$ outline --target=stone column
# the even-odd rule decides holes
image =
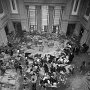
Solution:
[[[52,33],[52,28],[54,21],[53,17],[54,13],[54,7],[53,6],[49,6],[49,23],[48,27],[49,33]]]
[[[22,29],[23,30],[29,31],[28,23],[27,10],[25,7],[24,0],[18,0],[17,2],[18,4],[20,16],[21,21]]]
[[[80,41],[81,46],[82,45],[86,42],[88,34],[88,31],[86,30],[85,29],[82,37]]]
[[[70,14],[71,14],[72,5],[72,1],[74,0],[68,0],[67,4],[64,9],[63,11],[62,18],[61,29],[60,33],[61,32],[66,34],[67,30],[68,23]]]
[[[79,34],[81,26],[79,21],[76,25],[75,29],[73,33],[74,35],[79,36]]]
[[[13,31],[14,33],[15,31],[14,26],[11,20],[8,20],[7,26],[8,24],[9,33]]]
[[[87,34],[86,43],[89,47],[88,53],[89,51],[90,53],[90,16],[87,24],[86,27],[86,28],[88,32]]]
[[[37,17],[37,29],[40,34],[41,30],[41,6],[36,6],[37,15],[36,13]]]

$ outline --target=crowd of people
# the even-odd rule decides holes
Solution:
[[[74,73],[74,64],[73,66],[72,61],[74,57],[74,53],[73,50],[74,52],[73,48],[74,49],[70,43],[67,43],[67,45],[63,50],[62,52],[57,55],[59,56],[54,56],[50,54],[45,54],[42,58],[42,55],[41,54],[37,54],[32,57],[30,57],[31,53],[25,53],[25,57],[30,60],[32,60],[32,63],[30,67],[29,65],[28,67],[29,63],[27,63],[28,68],[27,71],[31,76],[32,78],[31,80],[34,84],[34,89],[36,84],[37,83],[35,83],[38,77],[39,77],[39,85],[43,87],[47,87],[48,85],[53,87],[57,87],[57,85],[58,85],[60,81],[61,81],[64,85],[66,81],[66,77],[64,77],[67,73],[67,75],[72,74]]]
[[[9,58],[6,60],[4,60],[0,59],[0,67],[1,75],[3,75],[7,69],[15,69],[17,73],[18,72],[18,70],[20,75],[25,77],[24,80],[25,81],[27,80],[26,77],[28,78],[28,75],[30,75],[30,80],[32,83],[33,84],[32,87],[33,90],[36,90],[36,82],[39,78],[39,85],[42,87],[47,87],[48,85],[50,86],[57,87],[57,85],[61,82],[65,84],[66,82],[66,77],[64,76],[71,74],[75,73],[74,72],[74,65],[72,63],[75,53],[76,55],[79,51],[79,47],[78,49],[77,47],[73,45],[73,43],[69,41],[69,42],[66,43],[66,47],[63,48],[62,52],[60,51],[57,56],[49,54],[45,54],[43,57],[40,53],[39,55],[38,53],[32,56],[32,54],[30,53],[20,51],[20,49],[13,49],[13,45],[9,43],[8,44],[9,49],[4,50],[0,50],[0,54],[4,56],[7,55],[9,55]],[[83,45],[84,49],[81,50],[84,51],[89,47],[86,47],[86,45]]]

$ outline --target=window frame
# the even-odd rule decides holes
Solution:
[[[54,14],[53,18],[54,20],[54,26],[56,26],[60,24],[60,21],[59,21],[61,17],[60,18],[61,14],[61,6],[55,6],[54,9]],[[59,12],[58,16],[59,16],[58,18],[57,16],[57,12]],[[57,17],[58,19],[58,23],[55,22],[56,20],[57,22]]]
[[[37,30],[37,16],[36,18],[37,14],[36,7],[35,5],[30,5],[28,11],[29,23],[29,29],[33,31]],[[35,15],[34,19],[34,23],[33,25],[31,20],[30,20],[32,15],[31,11],[32,13],[33,11]],[[33,7],[35,8],[32,8]],[[32,28],[33,28],[33,29],[32,30]]]
[[[59,27],[59,25],[53,25],[53,29],[52,33],[58,33]],[[55,26],[55,30],[54,32],[54,28]]]
[[[77,15],[78,13],[78,12],[80,5],[81,0],[75,0],[74,1],[72,10],[71,15]],[[75,12],[74,9],[75,11],[76,2],[78,1],[78,4]]]
[[[18,11],[17,4],[16,0],[12,0],[14,1],[15,9],[14,11],[13,7],[12,2],[13,1],[9,0],[10,2],[11,9],[12,13],[17,14],[18,14]]]
[[[42,5],[41,8],[41,14],[42,18],[41,16],[42,27],[42,31],[45,31],[46,33],[45,28],[46,26],[48,30],[49,18],[49,6],[47,5]],[[44,12],[45,14],[45,16],[43,18]],[[44,10],[48,12],[46,13],[44,11]],[[46,22],[43,21],[45,20]],[[45,18],[45,17],[46,17],[47,18]]]
[[[4,16],[4,11],[2,1],[0,1],[2,6],[3,12],[3,13],[0,14],[0,18],[2,18]]]
[[[90,6],[89,5],[90,1],[88,1],[87,5],[84,16],[85,19],[88,20],[90,16],[90,12],[88,17],[86,14],[88,6],[89,8]]]

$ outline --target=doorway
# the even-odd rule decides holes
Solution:
[[[68,24],[66,35],[67,36],[71,37],[73,34],[76,24],[75,23],[73,24]]]
[[[5,29],[6,35],[9,35],[9,30],[7,24],[4,29]]]
[[[15,27],[15,32],[17,37],[22,37],[23,36],[22,25],[21,27],[21,22],[17,21],[13,21],[14,29]]]
[[[82,26],[79,33],[79,39],[81,39],[84,32],[84,28]]]

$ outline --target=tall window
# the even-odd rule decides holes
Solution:
[[[33,31],[37,29],[37,21],[36,8],[35,6],[31,6],[30,4],[29,9],[29,11],[28,16],[29,14],[28,18],[29,16],[29,27],[31,31]]]
[[[15,5],[14,0],[11,0],[13,10],[15,10]]]
[[[54,9],[54,15],[53,19],[54,17],[54,21],[53,32],[56,33],[58,31],[61,18],[61,6],[55,6]]]
[[[0,1],[0,17],[2,17],[4,15],[3,8],[1,0]]]
[[[9,0],[10,2],[11,9],[12,13],[18,13],[16,0]]]
[[[42,6],[42,30],[47,32],[48,28],[49,18],[49,13],[48,6]]]
[[[52,32],[54,21],[54,17],[53,19],[54,15],[54,6],[49,6],[49,25],[48,26],[49,32]]]
[[[90,15],[90,2],[89,0],[86,10],[84,17],[88,20]]]
[[[54,11],[54,25],[59,25],[60,15],[61,6],[55,6]]]
[[[74,15],[77,15],[78,13],[79,8],[81,0],[74,0],[73,8],[72,9],[72,13],[70,14]]]

